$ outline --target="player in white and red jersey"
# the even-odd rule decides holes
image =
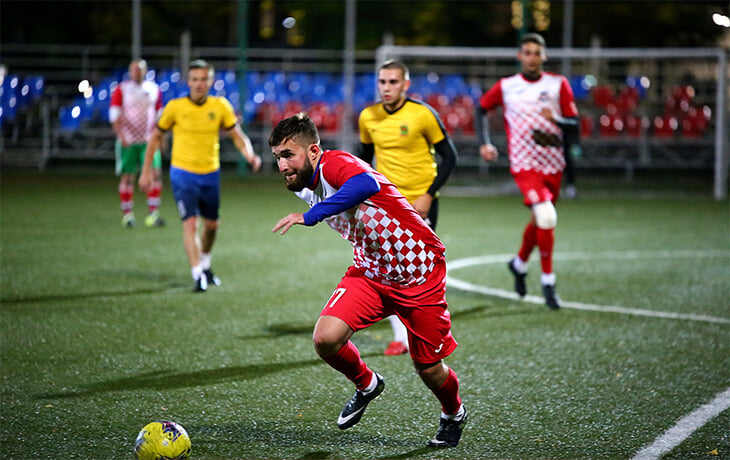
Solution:
[[[478,136],[484,141],[480,148],[480,154],[487,162],[497,158],[498,152],[490,140],[486,112],[498,106],[503,106],[509,156],[510,170],[524,198],[524,204],[532,209],[532,218],[525,228],[519,253],[509,262],[508,267],[515,279],[515,289],[520,296],[527,294],[525,280],[529,256],[536,245],[539,249],[542,272],[541,283],[547,306],[554,310],[560,308],[559,299],[555,291],[556,277],[553,271],[552,261],[557,213],[554,205],[559,195],[562,173],[566,165],[564,141],[577,135],[578,115],[572,90],[566,78],[559,75],[543,71],[542,66],[546,59],[545,42],[541,35],[530,33],[522,38],[517,56],[522,66],[522,72],[502,79],[481,97],[475,120]]]
[[[144,160],[144,154],[147,142],[155,126],[156,120],[163,107],[160,89],[156,83],[145,79],[147,68],[146,60],[138,59],[131,62],[129,68],[129,79],[118,84],[111,97],[109,112],[109,119],[118,139],[115,146],[117,161],[117,174],[120,175],[119,194],[123,216],[122,225],[132,227],[136,224],[133,212],[133,198],[136,176],[140,170]],[[162,188],[161,171],[161,156],[157,150],[154,162],[154,181],[147,194],[147,202],[149,214],[145,220],[146,226],[163,226],[165,221],[159,215]]]
[[[434,447],[454,446],[458,444],[467,416],[459,395],[459,382],[455,372],[442,362],[458,345],[451,333],[451,323],[445,296],[445,249],[441,241],[393,184],[363,161],[344,151],[321,149],[317,129],[309,117],[299,113],[280,122],[271,133],[269,143],[287,187],[310,205],[310,210],[304,213],[292,213],[278,221],[272,230],[284,234],[295,224],[312,226],[323,220],[354,246],[354,260],[320,314],[313,335],[315,349],[322,359],[353,382],[356,387],[355,394],[342,410],[337,422],[339,429],[346,429],[358,423],[367,405],[383,391],[384,379],[365,364],[350,338],[354,332],[367,327],[390,315],[396,314],[408,328],[409,351],[417,373],[441,403],[442,411],[438,433],[427,445]]]

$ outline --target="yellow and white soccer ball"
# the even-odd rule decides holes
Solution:
[[[174,421],[155,421],[144,426],[137,436],[135,444],[135,453],[137,460],[183,460],[189,458],[191,450],[191,441],[185,429],[179,424]]]

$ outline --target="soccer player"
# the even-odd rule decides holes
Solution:
[[[173,137],[170,180],[176,204],[183,225],[183,244],[191,269],[195,292],[205,292],[209,284],[220,285],[221,281],[211,270],[211,252],[218,228],[220,176],[219,133],[221,129],[230,135],[235,146],[256,172],[261,167],[261,158],[255,154],[250,140],[240,127],[231,104],[223,97],[209,96],[209,91],[213,83],[214,68],[204,60],[194,60],[188,67],[187,83],[190,90],[189,96],[171,100],[165,107],[147,146],[144,165],[139,180],[140,189],[148,190],[153,182],[151,167],[154,153],[160,144],[164,132],[172,129]],[[203,218],[202,238],[198,239],[198,216]]]
[[[162,109],[162,97],[159,87],[155,82],[145,79],[147,65],[144,59],[136,59],[129,64],[129,79],[120,83],[112,93],[109,111],[109,120],[116,134],[117,139],[115,145],[117,174],[120,175],[119,194],[123,214],[122,225],[131,228],[136,223],[133,211],[133,199],[136,176],[142,166],[147,141],[154,128],[157,117]],[[161,170],[161,156],[158,149],[154,155],[152,166],[153,178],[147,194],[148,215],[145,220],[146,226],[163,226],[164,222],[159,213],[162,187]]]
[[[457,152],[437,112],[427,104],[408,98],[407,93],[410,86],[409,69],[401,61],[389,60],[379,67],[377,78],[378,91],[382,102],[366,108],[360,113],[359,126],[361,146],[359,156],[369,164],[375,158],[377,170],[393,183],[431,228],[435,230],[438,217],[438,204],[439,190],[451,173],[456,162]],[[394,334],[394,339],[385,350],[386,356],[407,353],[407,330],[396,315],[389,317]],[[438,166],[433,153],[442,158]]]
[[[445,297],[445,261],[443,244],[393,184],[363,161],[344,151],[322,150],[317,129],[309,117],[299,114],[281,121],[270,134],[269,143],[286,186],[311,207],[306,213],[291,213],[278,221],[271,231],[284,234],[294,225],[312,226],[323,220],[353,245],[354,260],[321,312],[313,333],[314,349],[323,360],[354,383],[356,391],[339,416],[337,423],[340,429],[347,429],[359,422],[366,408],[384,389],[384,379],[364,363],[357,348],[350,340],[354,332],[367,327],[391,314],[397,314],[408,329],[409,350],[417,373],[440,402],[442,410],[438,432],[427,444],[433,447],[457,446],[468,415],[459,397],[459,383],[456,373],[442,362],[458,346],[450,331],[451,322]]]
[[[487,161],[492,161],[498,157],[498,151],[490,141],[487,111],[499,106],[503,107],[507,136],[510,170],[524,198],[524,204],[531,208],[531,220],[524,229],[521,246],[518,253],[507,265],[514,278],[514,288],[521,297],[527,293],[525,282],[528,259],[535,246],[539,249],[542,272],[541,283],[546,305],[552,309],[560,309],[560,302],[556,292],[556,276],[553,270],[554,229],[557,223],[557,213],[555,203],[559,195],[562,173],[566,163],[563,143],[564,133],[578,133],[578,114],[572,90],[565,77],[543,71],[542,67],[547,58],[545,42],[542,36],[529,32],[521,39],[517,57],[521,64],[522,72],[501,79],[482,96],[476,110],[475,124],[478,136],[484,141],[480,148],[480,155]]]

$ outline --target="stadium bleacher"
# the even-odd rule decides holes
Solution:
[[[647,92],[641,76],[628,76],[623,84],[617,87],[597,83],[590,75],[574,75],[569,80],[581,112],[581,137],[615,138],[620,137],[637,138],[647,134],[660,138],[686,137],[695,138],[704,136],[709,129],[711,112],[709,107],[694,104],[694,89],[688,85],[674,87],[664,104],[663,112],[655,114],[641,104]],[[282,119],[300,111],[307,111],[321,130],[330,132],[338,130],[341,125],[343,90],[341,75],[318,72],[248,72],[243,82],[248,96],[242,98],[237,75],[230,69],[216,72],[211,94],[226,97],[246,124],[274,125]],[[474,135],[473,120],[474,109],[482,90],[479,85],[458,74],[439,75],[431,72],[412,75],[409,96],[425,101],[439,113],[448,131],[453,134]],[[87,123],[106,121],[110,97],[115,87],[125,76],[122,69],[101,81],[89,97],[79,96],[70,104],[61,108],[59,113],[62,129],[75,130]],[[165,103],[174,98],[188,95],[188,88],[178,69],[164,69],[157,72],[151,69],[145,77],[158,83]],[[353,124],[357,124],[357,113],[376,99],[376,83],[374,73],[355,75]],[[3,116],[12,116],[18,104],[18,83],[3,84],[2,104]],[[27,77],[28,97],[38,97],[37,81]]]
[[[4,76],[0,76],[0,125],[7,121],[14,120],[18,113],[30,106],[41,98],[44,92],[44,80],[42,76],[33,75],[21,76],[10,74]]]

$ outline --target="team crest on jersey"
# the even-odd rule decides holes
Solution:
[[[408,125],[404,124],[400,126],[400,135],[403,136],[407,136],[409,133],[409,129]]]
[[[541,102],[549,102],[550,100],[550,96],[548,92],[544,91],[540,93],[538,100]]]
[[[215,118],[215,114],[212,112],[208,112],[208,116],[209,120],[213,121]]]

